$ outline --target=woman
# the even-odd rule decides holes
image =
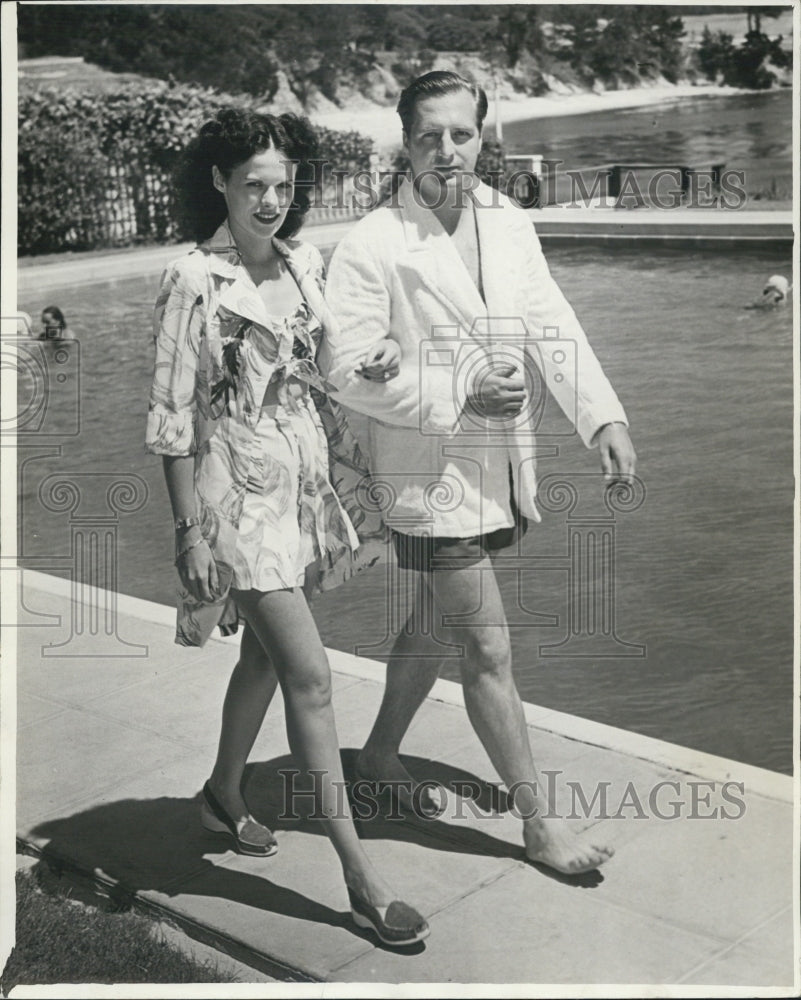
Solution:
[[[229,634],[244,620],[241,652],[226,693],[217,761],[203,791],[202,822],[210,830],[230,833],[240,852],[267,857],[277,849],[273,834],[250,815],[240,789],[244,766],[278,682],[283,690],[290,748],[303,769],[322,772],[315,791],[328,833],[341,861],[356,924],[373,928],[384,943],[405,946],[428,936],[426,920],[396,897],[366,858],[349,814],[338,815],[336,787],[343,779],[331,700],[329,664],[303,592],[305,567],[314,562],[333,568],[340,556],[348,557],[360,541],[329,478],[326,437],[311,392],[327,390],[313,360],[327,313],[322,297],[323,265],[317,249],[290,239],[301,227],[314,177],[315,138],[304,119],[225,109],[204,125],[188,150],[177,182],[183,225],[203,243],[167,268],[156,306],[156,364],[148,418],[147,449],[162,456],[175,523],[177,564],[182,586],[177,642],[202,645],[216,624]],[[390,353],[363,359],[382,378],[396,370]],[[341,445],[341,428],[326,410],[330,431]]]
[[[41,316],[42,330],[38,339],[57,340],[75,340],[73,332],[68,327],[63,313],[57,306],[49,306],[44,309]]]

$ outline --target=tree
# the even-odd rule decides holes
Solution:
[[[415,6],[402,7],[390,6],[387,9],[384,47],[389,50],[395,50],[408,51],[424,47],[426,42],[428,27],[428,23],[422,9]]]
[[[792,54],[781,49],[781,39],[771,39],[767,36],[755,30],[748,33],[743,44],[733,52],[730,72],[726,82],[736,86],[746,87],[750,89],[769,89],[775,81],[776,77],[765,65],[766,61],[780,67],[789,66],[792,60]]]
[[[504,50],[509,68],[516,66],[523,52],[536,50],[542,43],[542,32],[540,20],[541,10],[536,4],[520,4],[518,5],[498,5],[494,8],[495,12],[494,35]]]
[[[685,35],[684,24],[681,18],[673,15],[671,9],[659,6],[637,6],[632,8],[632,26],[638,37],[637,54],[641,75],[655,75],[655,71],[659,72],[671,82],[676,82],[679,76],[683,61],[682,39]],[[650,64],[652,71],[643,72],[643,68]]]
[[[747,25],[747,34],[754,32],[761,34],[761,18],[765,17],[774,19],[779,17],[783,12],[781,8],[776,8],[761,6],[750,6],[746,7]]]
[[[480,49],[486,33],[486,28],[473,20],[468,19],[462,16],[446,12],[436,21],[429,26],[427,37],[427,43],[430,48],[442,51],[474,51]]]
[[[573,68],[582,76],[591,79],[591,72],[586,61],[588,56],[597,44],[600,32],[597,5],[582,5],[571,7],[560,7],[556,16],[560,19],[554,25],[557,44],[557,57],[568,60]]]
[[[714,33],[705,25],[697,54],[701,70],[709,80],[715,81],[720,73],[725,78],[730,74],[735,47],[731,35],[721,31]]]
[[[683,57],[681,41],[685,31],[682,19],[673,15],[670,8],[641,5],[582,5],[555,9],[563,20],[555,26],[560,47],[556,53],[562,58],[569,58],[574,68],[586,78],[632,84],[644,77],[653,77],[661,74],[670,80],[676,80],[680,73]]]
[[[749,31],[742,45],[735,47],[732,41],[732,36],[723,32],[712,33],[707,27],[704,31],[698,53],[699,62],[702,70],[708,78],[715,79],[721,74],[726,84],[751,89],[768,89],[775,81],[775,75],[765,66],[768,62],[778,67],[789,67],[792,62],[792,53],[782,49],[781,38],[773,39],[755,30]]]
[[[64,4],[40,7],[24,5],[19,10],[20,40],[32,55],[58,54],[79,55],[109,70],[135,72],[159,78],[198,83],[233,92],[269,96],[274,92],[278,67],[283,65],[297,81],[311,79],[332,97],[343,71],[353,68],[354,52],[363,33],[361,18],[363,8],[357,5],[226,5],[136,4],[95,5]]]

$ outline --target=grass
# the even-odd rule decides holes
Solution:
[[[49,887],[33,870],[17,873],[16,944],[1,975],[0,990],[5,997],[15,985],[66,983],[221,983],[238,981],[230,974],[222,971],[211,961],[200,963],[166,941],[157,924],[134,912],[112,912],[73,900],[63,886]]]
[[[117,73],[105,70],[93,64],[83,61],[77,62],[73,60],[58,61],[56,57],[51,57],[53,61],[47,64],[39,64],[35,61],[24,62],[19,68],[19,86],[21,90],[36,89],[43,86],[52,87],[73,87],[84,92],[97,93],[118,91],[122,83],[152,82],[153,78],[134,73]]]

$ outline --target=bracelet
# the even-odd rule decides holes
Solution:
[[[178,564],[188,552],[206,540],[202,535],[200,538],[188,545],[179,552],[177,553],[174,565],[177,566]]]
[[[200,519],[194,515],[189,517],[176,519],[174,525],[175,530],[177,531],[200,525]]]

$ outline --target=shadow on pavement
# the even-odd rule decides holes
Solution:
[[[200,792],[185,798],[122,799],[98,805],[66,817],[44,821],[31,830],[45,858],[54,867],[72,868],[85,874],[101,873],[120,885],[121,895],[150,890],[171,895],[196,893],[230,900],[247,906],[308,921],[353,929],[348,911],[337,911],[288,887],[230,867],[216,865],[204,855],[231,848],[231,840],[206,833],[199,824]],[[365,840],[386,839],[417,844],[435,850],[493,857],[523,858],[522,848],[469,826],[401,814],[387,796],[376,796],[377,813],[374,819],[357,821],[358,834]],[[252,815],[275,831],[293,831],[314,836],[326,836],[321,822],[310,817],[315,807],[309,796],[297,796],[297,788],[311,788],[308,774],[297,779],[293,818],[285,803],[286,772],[297,771],[292,755],[247,765],[244,788]],[[457,791],[468,783],[476,792],[474,804],[488,810],[509,811],[505,792],[472,774],[449,765],[407,756],[402,760],[418,780],[431,780]],[[352,781],[356,750],[341,751],[346,779]],[[269,873],[269,859],[262,870]]]

